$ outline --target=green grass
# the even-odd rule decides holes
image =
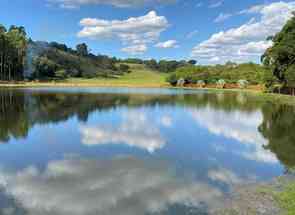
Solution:
[[[278,204],[283,211],[283,214],[279,214],[282,215],[295,215],[295,181],[290,181],[283,177],[279,177],[277,183],[278,181],[278,186],[274,187],[275,186],[269,185],[261,186],[257,188],[256,192],[266,195],[269,195],[273,197],[273,198]]]
[[[165,74],[156,72],[149,69],[148,69],[142,65],[130,64],[131,69],[131,73],[124,74],[123,76],[119,76],[114,78],[95,78],[91,79],[75,78],[68,79],[67,78],[66,83],[77,84],[93,84],[105,86],[143,86],[141,87],[148,86],[163,86],[167,85],[166,80],[167,75]]]
[[[291,182],[293,183],[287,183],[289,184],[285,185],[284,190],[281,192],[276,193],[275,196],[278,202],[282,209],[284,209],[285,213],[282,215],[295,215],[295,182]]]

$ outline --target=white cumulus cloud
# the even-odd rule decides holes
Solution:
[[[157,43],[155,46],[155,47],[160,48],[166,49],[173,48],[178,48],[179,46],[177,41],[175,40],[167,40],[169,41],[161,42]]]
[[[136,44],[138,45],[133,45],[122,48],[121,51],[125,52],[132,55],[139,55],[144,54],[147,50],[148,49],[146,45],[144,44]]]
[[[126,47],[121,50],[133,54],[146,52],[147,48],[147,44],[157,41],[161,33],[168,28],[169,24],[167,20],[164,16],[158,16],[155,11],[151,11],[146,15],[139,17],[132,17],[125,20],[108,20],[92,18],[85,18],[80,21],[80,25],[84,28],[78,33],[78,37],[83,38],[99,39],[104,38],[112,38],[119,39]]]
[[[248,22],[239,27],[213,34],[209,39],[204,41],[193,48],[191,56],[198,59],[204,63],[209,63],[213,61],[216,63],[223,63],[229,60],[238,62],[257,61],[261,55],[271,44],[270,42],[266,41],[267,37],[275,34],[280,31],[283,26],[292,16],[291,12],[295,10],[295,2],[287,2],[282,1],[264,5],[259,5],[243,11],[239,14],[246,14],[244,13],[252,14],[259,17],[259,19],[253,18]]]

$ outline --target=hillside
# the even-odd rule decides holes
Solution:
[[[90,85],[109,86],[139,86],[143,87],[162,86],[167,85],[166,80],[167,74],[157,72],[148,68],[144,65],[140,64],[127,64],[130,68],[130,73],[126,73],[122,75],[118,76],[114,76],[113,78],[94,78],[90,79],[78,78],[70,78],[66,80],[65,79],[66,83],[71,84],[86,84]]]
[[[77,50],[72,49],[63,44],[59,44],[55,42],[50,43],[44,42],[39,42],[29,41],[27,52],[27,70],[25,71],[25,75],[27,78],[40,79],[61,79],[73,77],[93,78],[96,77],[111,77],[119,75],[122,75],[126,72],[128,72],[128,68],[123,70],[117,62],[117,59],[102,55],[95,55],[89,52],[86,44],[77,45]],[[78,50],[78,46],[85,45],[84,51]]]

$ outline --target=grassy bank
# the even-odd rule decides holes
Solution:
[[[257,188],[257,193],[261,195],[267,195],[271,197],[275,203],[280,209],[281,212],[280,215],[294,215],[295,213],[295,181],[294,176],[290,177],[287,177],[283,176],[278,178],[275,182],[268,185],[262,186]]]
[[[158,87],[165,86],[169,85],[166,82],[166,74],[161,73],[153,71],[147,68],[142,65],[130,64],[131,69],[131,73],[125,74],[125,75],[113,78],[107,78],[85,79],[81,79],[77,78],[67,79],[65,83],[72,84],[86,84],[102,86],[133,86],[138,87],[153,86]]]
[[[58,81],[38,82],[34,81],[30,82],[6,83],[0,84],[0,87],[166,87],[170,85],[166,81],[167,74],[156,72],[149,69],[142,65],[130,64],[131,72],[120,76],[109,78],[93,78],[89,79],[81,78],[71,78],[63,80]]]
[[[295,185],[294,176],[282,176],[269,183],[265,184],[243,185],[234,189],[232,195],[225,203],[225,209],[221,210],[216,213],[218,215],[242,215],[246,214],[253,215],[295,215]]]

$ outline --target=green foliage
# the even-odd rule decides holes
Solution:
[[[250,83],[246,80],[240,80],[237,82],[239,86],[241,89],[245,89],[249,84]]]
[[[167,77],[166,80],[168,82],[173,85],[176,85],[178,80],[176,73],[173,73]]]
[[[224,87],[226,83],[226,81],[222,79],[218,80],[216,83],[220,88],[224,88]]]
[[[295,135],[294,131],[295,122],[295,118],[289,116],[294,116],[295,112],[295,108],[292,106],[278,104],[274,105],[265,104],[262,109],[263,113],[263,123],[260,125],[259,130],[264,137],[268,140],[268,145],[265,147],[275,153],[277,157],[286,167],[291,168],[295,168]]]
[[[49,45],[50,47],[55,48],[62,51],[67,52],[74,51],[72,50],[71,49],[66,46],[68,45],[58,43],[56,42],[51,42]]]
[[[285,76],[287,81],[287,85],[291,87],[295,87],[295,62],[292,66],[291,64],[286,71],[286,72]]]
[[[149,68],[153,70],[158,70],[159,66],[158,68],[158,64],[156,60],[152,59],[150,60],[148,60],[144,61],[144,64]]]
[[[122,61],[125,63],[136,64],[143,64],[143,60],[136,58],[129,58]]]
[[[129,73],[130,71],[130,66],[129,66],[126,64],[120,64],[119,69],[122,73]]]
[[[189,60],[188,63],[192,65],[196,65],[197,63],[197,61],[195,60]]]
[[[55,62],[49,59],[45,56],[43,57],[37,57],[34,61],[35,68],[35,72],[33,73],[33,77],[36,78],[51,78],[55,77],[55,71],[57,70],[58,66]]]
[[[218,80],[222,79],[228,83],[236,83],[240,80],[244,80],[249,82],[251,84],[258,84],[263,83],[266,71],[264,67],[260,65],[251,63],[237,64],[232,63],[228,63],[224,65],[208,66],[193,66],[193,65],[182,67],[178,69],[167,78],[167,81],[172,84],[174,84],[175,79],[184,78],[188,82],[196,84],[198,80],[202,80],[208,83],[213,83],[215,84]]]
[[[87,56],[89,54],[88,51],[88,46],[84,43],[80,44],[79,43],[76,47],[76,48],[78,55],[83,56]]]
[[[286,212],[282,215],[294,215],[295,213],[295,182],[291,183],[287,183],[289,184],[285,185],[284,190],[283,192],[280,192],[275,195],[280,205],[285,211]]]
[[[160,72],[166,73],[170,73],[174,72],[179,68],[196,64],[198,62],[194,60],[187,61],[189,62],[184,61],[166,60],[160,60],[158,63],[156,60],[152,59],[151,60],[147,60],[143,62],[147,67],[153,70],[156,70]]]
[[[27,44],[27,40],[26,33],[24,27],[11,26],[7,32],[6,28],[2,25],[0,25],[0,80],[5,80],[9,81],[14,80],[23,80],[23,73],[25,65],[25,61]]]
[[[57,70],[55,73],[55,77],[59,79],[63,79],[67,78],[68,74],[67,76],[67,71],[63,69],[59,69],[61,70]]]
[[[119,75],[123,74],[121,73],[116,66],[117,60],[104,55],[98,55],[98,56],[88,53],[87,46],[86,44],[82,44],[78,45],[78,49],[76,52],[65,45],[54,42],[47,45],[37,56],[34,61],[34,69],[33,78],[46,79],[50,79],[61,78],[60,73],[57,73],[57,71],[63,71],[64,74],[61,76],[68,77],[81,77],[85,78],[106,77],[111,77],[115,75]],[[29,46],[33,47],[38,46],[35,42],[31,41]]]
[[[276,78],[280,82],[289,87],[295,87],[294,81],[295,77],[295,72],[294,68],[295,60],[295,16],[293,16],[286,24],[280,32],[271,38],[273,42],[273,46],[266,51],[262,58],[263,63],[269,68],[271,72]]]

